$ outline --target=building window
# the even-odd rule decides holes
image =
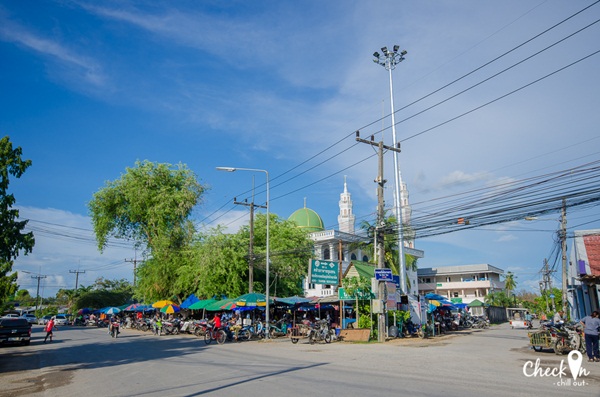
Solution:
[[[446,277],[446,282],[451,282],[451,277],[447,276],[449,277]]]
[[[455,298],[458,298],[459,296],[458,292],[454,292],[453,295]]]
[[[362,261],[364,262],[368,262],[368,257],[365,255],[364,254]]]
[[[351,256],[351,260],[356,260],[357,258],[355,253],[352,253]]]
[[[324,259],[327,260],[331,259],[330,252],[329,248],[326,248],[324,251]]]

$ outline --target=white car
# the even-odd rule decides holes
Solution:
[[[37,323],[37,319],[35,315],[31,314],[25,314],[20,317],[27,319],[25,320],[27,320],[29,324],[35,324]]]
[[[52,317],[52,315],[46,315],[38,319],[38,324],[40,325],[44,325],[48,323],[48,322]]]
[[[57,314],[55,320],[55,325],[68,325],[68,318],[63,314]]]

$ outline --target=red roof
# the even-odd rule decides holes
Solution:
[[[585,246],[592,275],[600,275],[600,235],[589,235],[587,236],[583,236],[583,239]]]

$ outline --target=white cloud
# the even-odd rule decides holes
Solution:
[[[104,87],[106,84],[106,78],[101,67],[94,59],[80,54],[61,43],[55,40],[37,35],[33,32],[29,31],[24,27],[0,15],[0,38],[5,41],[16,43],[25,47],[30,50],[35,52],[54,64],[58,69],[64,78],[75,81],[79,80],[95,87]]]

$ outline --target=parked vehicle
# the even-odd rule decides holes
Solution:
[[[67,316],[63,314],[57,314],[55,320],[55,325],[62,325],[60,326],[68,325],[69,323]]]
[[[332,339],[332,331],[329,327],[327,320],[318,320],[309,331],[308,336],[309,343],[313,344],[318,341],[323,341],[326,343],[330,343]]]
[[[54,316],[51,315],[46,315],[38,319],[37,324],[42,325],[43,325],[47,324],[49,320]]]
[[[5,344],[16,343],[20,343],[24,345],[29,345],[31,338],[31,324],[26,319],[17,317],[18,318],[9,318],[5,317],[0,319],[0,343]]]
[[[269,327],[269,334],[271,338],[275,338],[281,336],[286,336],[287,334],[287,324],[284,320],[280,320],[275,323],[271,323]]]
[[[417,336],[423,338],[422,332],[423,334],[422,328],[420,325],[413,323],[411,319],[409,318],[404,324],[402,328],[403,334],[404,337],[408,337]]]
[[[162,321],[163,329],[165,335],[169,335],[171,334],[175,335],[179,333],[179,329],[181,325],[181,321],[177,319],[169,321],[165,320]]]
[[[24,314],[23,313],[22,318],[26,319],[29,324],[36,324],[37,322],[37,317],[33,314]]]

